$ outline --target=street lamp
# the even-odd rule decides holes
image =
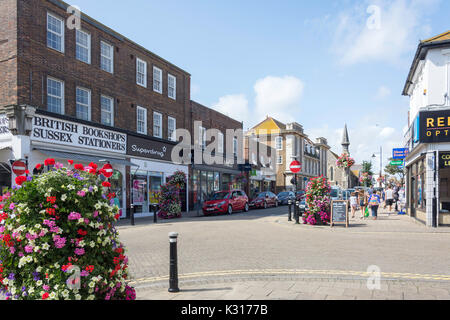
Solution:
[[[380,187],[382,187],[382,182],[381,177],[382,179],[383,163],[383,155],[382,146],[380,146],[380,152],[378,153],[378,152],[373,154],[372,158],[376,158],[376,154],[378,154],[380,155]]]

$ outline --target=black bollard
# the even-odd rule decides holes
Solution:
[[[178,278],[177,257],[177,243],[178,233],[174,232],[170,232],[172,233],[169,233],[170,245],[170,275],[169,286],[170,286],[168,291],[171,293],[176,293],[180,291],[179,287],[178,286]]]
[[[295,207],[295,219],[296,223],[295,221],[296,224],[300,224],[299,219],[300,218],[299,215],[300,215],[299,212],[299,207],[300,203],[301,202],[297,201]]]
[[[135,226],[135,208],[134,204],[131,204],[131,210],[130,214],[131,218],[131,225],[134,226]]]
[[[292,221],[292,200],[289,200],[288,203],[289,208],[288,221]]]
[[[156,205],[152,205],[152,206],[154,213],[154,222],[156,225],[157,221],[157,210],[158,206]]]

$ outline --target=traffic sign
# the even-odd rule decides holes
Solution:
[[[391,161],[390,164],[390,165],[395,166],[403,166],[403,160],[393,160],[395,161]]]
[[[402,160],[406,158],[409,152],[409,149],[407,148],[399,148],[397,149],[393,149],[393,159],[396,160]]]
[[[290,166],[290,170],[295,174],[301,171],[302,166],[300,162],[296,161],[293,161]]]
[[[105,164],[102,169],[103,170],[102,174],[107,178],[109,178],[113,175],[114,171],[112,166],[110,165],[112,164]]]
[[[18,176],[24,175],[27,169],[27,168],[25,163],[21,161],[17,161],[12,164],[12,171]]]

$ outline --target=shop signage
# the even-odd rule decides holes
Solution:
[[[54,144],[58,144],[63,145],[81,148],[91,149],[126,154],[127,135],[125,134],[77,123],[59,119],[41,116],[35,116],[33,120],[33,128],[31,136],[31,140]]]
[[[419,126],[420,134],[420,143],[433,143],[450,142],[450,110],[442,110],[440,111],[424,111],[420,113],[420,122]]]
[[[406,158],[409,152],[409,149],[407,148],[399,148],[397,149],[393,149],[393,159],[396,160],[402,160]]]
[[[440,152],[439,155],[439,168],[442,169],[450,168],[450,152]]]
[[[0,137],[10,137],[11,135],[9,128],[9,121],[8,117],[4,114],[1,114],[0,117]]]
[[[238,166],[238,170],[240,171],[247,172],[251,172],[252,170],[252,165],[247,163],[248,164],[239,164]]]
[[[172,161],[172,152],[174,145],[169,143],[159,142],[161,141],[152,140],[130,135],[128,135],[127,155],[159,160]]]

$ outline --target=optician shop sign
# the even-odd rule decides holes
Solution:
[[[35,116],[33,120],[33,127],[31,137],[31,141],[36,141],[69,146],[106,151],[124,154],[126,153],[127,139],[127,135],[125,134],[69,121],[43,116]]]
[[[420,113],[420,128],[415,130],[420,130],[420,143],[431,143],[450,142],[450,110],[443,110],[441,111],[425,111]]]
[[[439,155],[439,168],[442,169],[450,168],[450,152],[440,152]]]
[[[128,140],[127,155],[147,158],[152,159],[168,161],[172,161],[172,151],[175,145],[154,140],[147,139],[135,136],[128,135]]]

